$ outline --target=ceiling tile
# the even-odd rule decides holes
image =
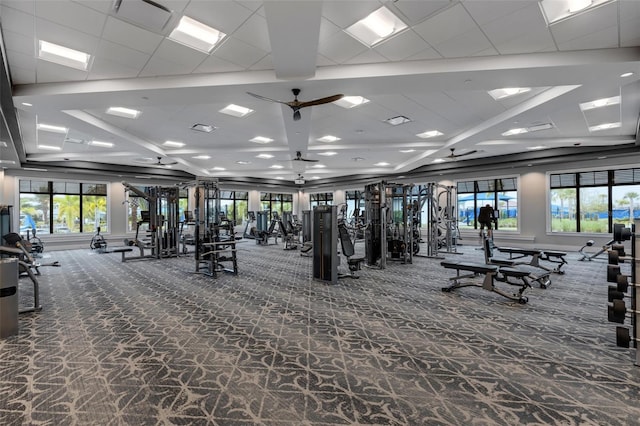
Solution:
[[[103,38],[105,39],[139,51],[151,54],[155,51],[163,39],[163,36],[150,32],[113,17],[108,17],[103,34]]]
[[[134,68],[117,61],[108,60],[98,56],[93,63],[87,80],[98,80],[122,78],[130,78],[137,77],[140,72],[142,67],[138,68]]]
[[[587,35],[563,42],[562,43],[558,42],[558,47],[560,51],[577,50],[581,50],[618,47],[618,25],[596,31],[595,31]]]
[[[390,62],[387,58],[383,56],[375,50],[368,49],[360,54],[344,62],[344,64],[356,64],[375,63],[379,63]]]
[[[440,10],[447,7],[452,3],[448,0],[432,0],[428,1],[420,0],[402,0],[404,1],[390,3],[388,4],[389,8],[399,13],[399,16],[406,24],[413,25],[421,21]]]
[[[252,11],[241,5],[232,1],[193,1],[188,4],[184,11],[184,15],[188,16],[227,34],[232,34],[252,15]]]
[[[620,39],[621,47],[640,46],[640,2],[636,1],[625,1],[620,3]]]
[[[98,45],[99,38],[90,35],[40,18],[36,18],[36,36],[39,40],[43,40],[91,54],[94,52]]]
[[[139,76],[142,77],[151,76],[174,75],[188,74],[193,71],[193,67],[170,61],[165,60],[154,55],[145,66]]]
[[[59,82],[64,81],[81,81],[85,80],[87,76],[87,72],[82,71],[45,61],[38,59],[36,67],[36,75],[37,83]]]
[[[478,28],[477,26],[461,4],[458,4],[440,13],[413,27],[416,32],[431,45],[434,46]]]
[[[618,11],[617,2],[613,2],[578,15],[550,26],[550,29],[558,46],[567,42],[573,40],[583,37],[607,28],[617,26],[618,22]]]
[[[256,11],[262,7],[263,1],[261,0],[236,0],[235,2],[247,8],[252,11]]]
[[[32,33],[30,36],[5,30],[3,29],[4,44],[6,49],[10,50],[14,50],[23,54],[28,55],[35,59],[36,53],[35,49],[36,41]]]
[[[550,35],[546,27],[546,23],[537,3],[533,3],[528,7],[520,9],[508,15],[503,16],[502,19],[492,21],[484,25],[481,25],[482,30],[491,42],[497,45],[522,36],[542,32],[547,33],[550,39]]]
[[[534,5],[538,13],[542,18],[542,14],[538,5],[538,0],[503,0],[499,1],[493,0],[465,0],[462,4],[477,24],[482,26],[494,21],[502,21],[508,19],[508,16],[522,9],[533,7]]]
[[[259,61],[250,67],[250,70],[272,70],[275,68],[274,67],[271,54],[268,54]]]
[[[65,1],[48,0],[50,1],[38,1],[36,4],[36,16],[79,31],[96,36],[100,36],[104,26],[106,15],[77,3]]]
[[[334,24],[343,29],[348,27],[359,20],[364,18],[368,15],[382,6],[381,1],[371,0],[366,0],[351,2],[349,3],[349,7],[345,7],[344,1],[339,0],[323,1],[323,16]]]
[[[22,53],[22,51],[18,51],[7,49],[7,53],[8,61],[11,67],[11,74],[13,78],[17,73],[13,70],[14,66],[20,68],[24,70],[30,70],[35,72],[36,67],[37,63],[37,59],[33,56]]]
[[[109,14],[114,8],[114,0],[71,0],[74,2],[90,8],[95,10],[104,14]]]
[[[153,56],[164,60],[179,63],[186,69],[190,69],[189,73],[205,60],[209,55],[176,42],[167,38],[163,40]]]
[[[317,67],[328,66],[332,66],[337,64],[324,56],[318,53],[316,61],[316,65]]]
[[[390,60],[395,61],[403,60],[424,50],[425,48],[430,47],[425,41],[414,32],[409,29],[383,42],[375,47],[374,50]]]
[[[321,20],[319,36],[319,43],[322,43],[323,41],[328,39],[336,33],[342,31],[342,29],[330,21],[323,17],[322,16]]]
[[[545,30],[532,31],[533,32],[499,42],[492,42],[500,54],[517,54],[539,52],[546,52],[557,51],[557,48],[550,33]]]
[[[214,55],[225,60],[241,66],[245,68],[248,68],[262,59],[267,53],[267,52],[245,43],[230,36],[219,48],[214,51]]]
[[[28,36],[33,36],[33,31],[35,24],[35,18],[31,14],[4,6],[0,7],[0,17],[3,31],[9,31]]]
[[[210,56],[195,69],[192,73],[207,73],[230,72],[235,72],[244,70],[244,68],[240,66],[227,61],[221,58],[214,56]]]
[[[35,66],[31,68],[23,68],[18,65],[12,65],[11,70],[11,76],[13,85],[28,84],[36,84],[36,73]],[[9,61],[11,58],[9,55]]]
[[[425,49],[418,53],[406,59],[409,60],[425,60],[442,59],[443,57],[436,51],[431,47]]]
[[[318,48],[318,52],[329,59],[337,63],[343,63],[369,49],[354,38],[343,32],[338,33],[336,33],[325,41],[319,44]]]
[[[35,0],[1,0],[0,3],[1,5],[30,14],[35,14]]]
[[[472,30],[434,46],[435,49],[446,58],[462,57],[467,56],[471,56],[477,53],[484,51],[493,47],[489,41],[479,29],[477,28]]]
[[[269,36],[266,19],[264,17],[254,14],[239,28],[233,33],[233,37],[255,47],[267,52],[271,51],[271,48]]]
[[[121,45],[104,40],[102,39],[95,54],[96,59],[102,59],[124,65],[131,69],[135,69],[139,71],[142,69],[150,57],[150,55],[126,47]],[[95,61],[91,71],[94,71]]]

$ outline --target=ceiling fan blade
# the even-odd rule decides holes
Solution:
[[[320,160],[314,159],[298,158],[296,160],[308,162],[317,162]]]
[[[254,93],[249,92],[245,92],[248,94],[258,99],[264,100],[270,102],[279,103],[288,105],[290,103],[282,101],[273,99],[259,95]]]
[[[296,108],[293,113],[293,120],[295,121],[299,121],[301,119],[301,115],[299,110]]]
[[[304,102],[299,102],[298,107],[300,108],[318,105],[320,105],[333,102],[338,100],[344,97],[344,95],[342,94],[337,94],[335,95]]]

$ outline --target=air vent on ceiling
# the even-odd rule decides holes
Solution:
[[[172,11],[162,5],[151,0],[116,0],[114,7],[115,9],[115,16],[134,24],[156,32],[161,32],[172,16]]]

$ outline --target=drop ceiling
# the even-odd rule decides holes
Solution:
[[[614,0],[558,23],[547,25],[538,0],[405,1],[246,1],[156,0],[169,11],[142,23],[138,15],[122,14],[138,0],[122,0],[119,10],[113,0],[0,0],[0,24],[13,87],[13,101],[20,129],[20,145],[8,139],[0,149],[3,158],[14,158],[8,169],[61,163],[96,164],[103,168],[147,165],[205,176],[294,180],[299,174],[310,179],[339,179],[345,176],[402,174],[437,163],[492,157],[556,148],[625,146],[635,142],[640,105],[640,1]],[[409,26],[389,39],[370,48],[349,35],[344,29],[384,5]],[[211,53],[194,50],[167,37],[182,16],[188,16],[227,34]],[[301,102],[338,94],[366,97],[371,102],[351,109],[328,104],[301,109],[301,120],[294,121],[289,106],[253,98],[247,91],[280,101],[293,101],[292,88],[301,88]],[[87,72],[36,58],[39,39],[92,54]],[[581,111],[580,103],[619,96],[620,103],[594,110]],[[489,93],[491,89],[529,87],[531,91],[496,100]],[[113,105],[142,111],[136,120],[105,113]],[[219,113],[229,103],[254,110],[242,118]],[[67,128],[65,135],[37,130],[38,122]],[[410,121],[394,127],[384,120],[401,115]],[[618,127],[595,131],[588,128],[607,122],[621,123]],[[213,126],[211,133],[192,131],[195,123]],[[416,135],[434,129],[443,134],[425,139]],[[274,140],[263,145],[249,141],[258,135]],[[340,138],[332,143],[317,141],[326,134]],[[514,128],[530,130],[525,134],[502,135]],[[113,148],[88,144],[94,140],[113,143]],[[292,161],[298,152],[315,162]],[[184,147],[166,147],[167,140],[184,142]],[[467,156],[449,158],[452,151]]]

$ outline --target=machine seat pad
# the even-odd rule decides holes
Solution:
[[[121,248],[116,248],[112,250],[111,251],[111,252],[118,253],[129,252],[133,251],[133,249],[128,247],[125,247]]]
[[[519,278],[526,277],[530,276],[530,272],[514,268],[508,268],[502,267],[501,269],[500,267],[500,272],[505,276],[511,276],[509,277]]]
[[[489,265],[477,263],[451,262],[443,261],[440,265],[448,269],[452,269],[461,270],[484,274],[498,271],[498,266],[494,265]]]

